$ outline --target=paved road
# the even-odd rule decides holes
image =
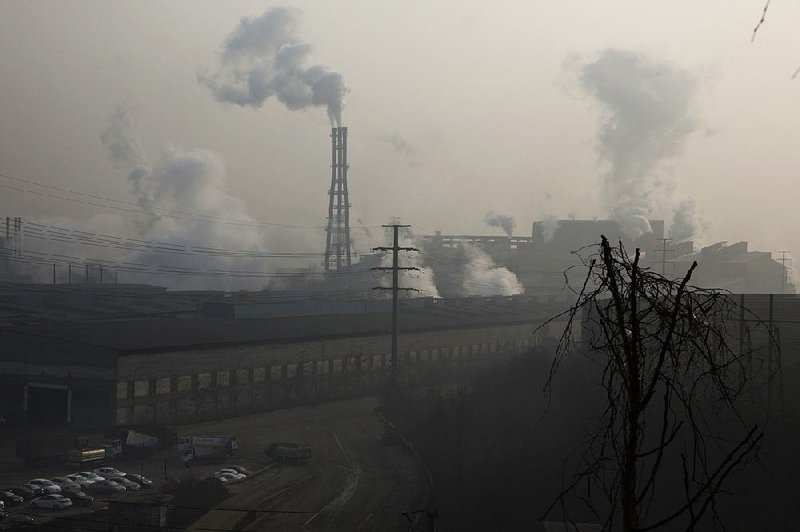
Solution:
[[[377,404],[376,398],[360,398],[313,406],[278,411],[181,428],[181,433],[236,434],[240,445],[237,461],[251,467],[258,463],[268,463],[262,452],[267,442],[275,440],[295,441],[312,447],[315,456],[309,464],[298,466],[276,466],[233,488],[234,496],[224,502],[220,509],[211,511],[193,525],[193,530],[212,529],[233,529],[238,523],[241,530],[410,530],[411,526],[402,513],[422,508],[427,494],[427,485],[424,474],[416,460],[402,447],[382,444],[379,440],[381,424],[372,411]],[[257,510],[247,516],[247,510]],[[245,527],[242,518],[249,522]]]

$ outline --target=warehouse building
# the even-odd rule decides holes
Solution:
[[[390,313],[374,312],[361,314],[254,318],[245,319],[204,317],[60,322],[0,328],[0,414],[12,422],[68,423],[80,427],[154,423],[182,423],[372,392],[385,387],[390,364]],[[550,334],[547,329],[532,337],[535,326],[556,313],[556,308],[521,297],[454,300],[430,300],[425,308],[408,309],[400,313],[399,380],[406,387],[445,368],[449,374],[489,364],[519,352]]]

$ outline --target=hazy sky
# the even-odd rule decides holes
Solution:
[[[397,215],[423,232],[502,233],[483,222],[487,211],[511,214],[517,218],[517,234],[529,234],[531,221],[547,216],[605,217],[598,181],[608,166],[597,158],[596,140],[603,109],[578,83],[576,66],[593,60],[608,47],[639,53],[689,72],[697,84],[691,112],[696,126],[681,152],[655,169],[653,177],[672,182],[675,201],[692,197],[709,226],[706,240],[749,240],[754,249],[800,251],[796,206],[800,185],[795,175],[800,164],[800,79],[790,79],[800,63],[800,2],[775,2],[754,43],[749,40],[763,1],[679,0],[668,2],[569,0],[559,2],[443,0],[407,1],[341,0],[273,3],[250,1],[0,1],[0,173],[132,201],[127,169],[115,167],[99,138],[119,104],[127,108],[132,133],[145,160],[157,161],[165,149],[210,150],[224,161],[229,194],[243,199],[248,215],[260,221],[307,225],[324,225],[329,179],[329,121],[323,108],[291,112],[272,98],[259,109],[218,103],[198,80],[198,72],[218,66],[220,46],[242,17],[258,16],[273,6],[292,5],[302,10],[298,33],[313,46],[312,59],[341,73],[348,89],[342,123],[350,128],[350,188],[354,219],[377,225]],[[98,210],[2,189],[2,214],[36,218],[44,215],[86,219]],[[266,238],[271,250],[283,246],[285,239],[274,234]],[[317,235],[305,235],[304,246],[319,247]]]

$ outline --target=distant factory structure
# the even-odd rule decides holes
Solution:
[[[641,265],[669,277],[683,275],[695,260],[699,264],[693,278],[693,284],[709,288],[718,288],[737,293],[753,293],[794,294],[795,287],[788,277],[788,269],[768,252],[750,251],[746,242],[731,244],[720,242],[696,250],[693,241],[674,242],[665,237],[665,225],[663,220],[650,220],[651,231],[636,239],[626,237],[618,224],[612,220],[566,220],[533,222],[531,236],[514,236],[446,235],[439,232],[422,238],[427,263],[433,270],[437,286],[442,296],[449,296],[459,289],[458,271],[465,266],[458,259],[463,247],[476,247],[485,253],[496,266],[505,267],[516,275],[526,294],[566,300],[575,296],[568,286],[575,287],[581,283],[586,270],[582,267],[581,258],[592,254],[588,247],[598,242],[602,233],[613,242],[620,241],[628,252],[633,254],[636,248],[641,249]]]

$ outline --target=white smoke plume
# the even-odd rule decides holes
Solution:
[[[398,154],[407,158],[413,158],[417,153],[416,147],[404,137],[398,133],[384,133],[379,136],[380,141],[388,145]]]
[[[548,215],[543,218],[541,222],[543,228],[542,235],[544,242],[549,242],[554,236],[556,232],[560,226],[560,222],[557,216],[553,215]]]
[[[651,214],[652,173],[661,162],[680,154],[689,135],[696,127],[692,106],[697,83],[690,73],[668,63],[658,62],[640,53],[610,48],[603,51],[595,61],[582,65],[579,76],[582,87],[604,107],[605,116],[598,132],[597,147],[599,157],[611,166],[603,178],[603,199],[610,216],[619,223],[624,233],[634,239],[651,230],[647,217]]]
[[[496,266],[490,256],[475,245],[462,245],[461,250],[466,262],[463,268],[463,277],[462,290],[464,296],[475,295],[487,296],[492,295],[511,295],[523,293],[524,289],[514,273],[503,267]]]
[[[341,74],[321,65],[307,65],[312,46],[303,42],[297,35],[299,11],[293,8],[277,7],[268,10],[258,17],[244,17],[222,45],[218,69],[213,73],[201,71],[198,76],[199,82],[208,87],[217,101],[232,103],[244,107],[260,107],[272,96],[292,110],[301,110],[316,106],[325,106],[333,125],[340,126],[344,95],[347,91]]]
[[[133,165],[138,165],[141,161],[140,149],[136,141],[130,135],[129,111],[123,106],[117,106],[111,114],[106,128],[100,135],[101,141],[107,152],[115,168],[127,168]]]
[[[508,237],[511,237],[516,226],[516,221],[513,216],[491,212],[486,214],[484,219],[485,223],[491,227],[499,227],[506,233]]]
[[[88,219],[50,218],[32,221],[30,230],[42,237],[37,242],[38,252],[67,259],[73,264],[73,280],[83,279],[84,265],[88,263],[91,283],[99,281],[98,270],[101,263],[107,273],[106,283],[116,271],[121,282],[154,284],[176,289],[258,289],[268,284],[266,274],[274,265],[252,255],[267,251],[258,223],[248,214],[244,201],[229,194],[223,160],[218,154],[205,150],[166,149],[158,158],[149,161],[140,153],[137,142],[130,133],[128,112],[120,106],[110,115],[108,127],[99,135],[115,167],[128,170],[128,184],[139,210],[122,206],[124,214],[110,213],[98,214]],[[61,264],[58,270],[67,269]]]
[[[668,233],[670,238],[677,242],[684,241],[700,237],[707,229],[708,224],[703,221],[698,212],[695,199],[687,198],[678,204],[674,209],[671,223]]]

